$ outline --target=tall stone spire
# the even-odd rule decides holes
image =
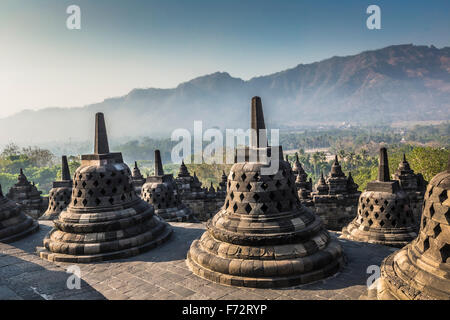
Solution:
[[[104,154],[109,153],[109,148],[106,127],[103,113],[96,113],[95,118],[95,139],[94,154]]]
[[[67,156],[63,155],[62,158],[62,163],[61,176],[61,180],[63,181],[67,181],[71,180],[71,177],[69,168],[67,158]]]
[[[256,96],[252,98],[251,111],[251,128],[250,143],[250,147],[254,147],[257,148],[261,147],[265,142],[265,146],[267,146],[267,136],[261,99],[261,98]]]
[[[155,162],[154,166],[155,176],[163,176],[164,174],[162,163],[161,159],[160,150],[155,150],[154,153]]]
[[[384,146],[383,148],[380,148],[379,171],[378,169],[378,181],[385,182],[386,182],[390,181],[389,166],[388,159],[387,150]]]

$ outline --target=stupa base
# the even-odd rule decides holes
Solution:
[[[392,254],[385,259],[381,266],[381,273],[380,282],[377,291],[377,298],[380,300],[450,300],[449,280],[437,278],[436,275],[442,273],[436,270],[428,272],[418,268],[409,255],[410,244],[408,246],[399,251]],[[425,263],[421,262],[421,266],[426,267]]]
[[[162,233],[158,234],[155,238],[141,245],[121,250],[88,255],[81,255],[69,254],[55,253],[50,251],[44,247],[37,247],[36,250],[37,254],[43,259],[53,262],[61,262],[84,263],[100,262],[104,261],[120,259],[126,258],[138,255],[156,247],[167,241],[170,237],[173,231],[173,230],[168,224],[164,229]],[[44,239],[44,243],[48,236]]]
[[[325,248],[310,255],[291,259],[287,258],[289,254],[283,259],[268,259],[252,260],[232,258],[225,257],[227,254],[234,250],[236,246],[223,243],[224,251],[217,254],[209,251],[203,247],[202,240],[196,240],[192,244],[186,260],[188,266],[193,273],[202,278],[225,285],[259,288],[272,288],[287,287],[309,283],[327,278],[338,272],[344,264],[344,258],[341,247],[336,240],[331,241]],[[252,250],[269,252],[277,249],[268,247],[243,247],[237,246],[240,253],[248,252]],[[296,245],[282,246],[293,249],[291,255],[298,255],[294,248]],[[203,244],[208,246],[208,243]]]
[[[39,216],[38,220],[45,221],[51,221],[57,219],[59,217],[60,213],[44,213],[40,218]]]
[[[11,235],[5,237],[0,239],[0,242],[5,243],[11,243],[22,239],[38,231],[39,229],[39,224],[35,221],[30,218],[26,218],[30,220],[31,220],[31,224],[28,220],[26,220],[28,225],[24,229],[22,224],[15,226],[11,228]]]
[[[170,222],[183,222],[194,221],[193,215],[191,209],[187,207],[179,207],[181,208],[177,208],[165,209],[155,210],[155,214],[165,220],[163,221]]]
[[[416,238],[417,234],[414,228],[397,228],[375,229],[368,228],[364,226],[358,225],[352,222],[342,229],[342,236],[340,237],[350,240],[369,243],[376,244],[384,245],[393,247],[402,248]]]

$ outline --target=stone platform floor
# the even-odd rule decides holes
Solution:
[[[164,300],[173,299],[217,299],[236,300],[240,299],[317,300],[339,300],[368,299],[366,282],[370,275],[366,272],[369,265],[379,265],[386,256],[397,250],[389,247],[356,242],[340,239],[347,259],[347,264],[336,276],[310,284],[280,289],[261,289],[230,287],[216,284],[193,275],[185,264],[186,253],[192,241],[201,236],[205,229],[204,224],[194,223],[171,223],[174,229],[173,237],[161,246],[141,255],[127,259],[91,264],[78,264],[81,271],[81,289],[68,289],[66,283],[71,274],[65,272],[71,264],[65,263],[53,263],[40,259],[35,252],[36,246],[41,246],[43,237],[50,229],[52,222],[40,221],[40,231],[26,238],[11,244],[0,244],[0,300],[9,299],[43,299],[48,300],[71,299],[160,299]],[[332,236],[337,237],[338,233],[331,232]]]

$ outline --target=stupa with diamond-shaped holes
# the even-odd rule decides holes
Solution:
[[[425,300],[432,299],[450,299],[450,155],[447,170],[436,175],[430,182],[426,190],[419,235],[415,240],[400,250],[387,257],[383,262],[381,268],[381,276],[377,294],[379,299]]]
[[[161,158],[159,150],[155,150],[155,171],[154,176],[147,177],[146,181],[142,188],[141,198],[154,206],[155,210],[155,213],[166,221],[171,221],[180,222],[187,221],[192,219],[192,210],[182,203],[180,195],[172,174],[164,174]]]
[[[138,166],[136,161],[135,160],[134,167],[132,173],[132,177],[133,185],[137,194],[139,195],[141,194],[142,186],[144,185],[145,181],[145,179],[140,170]]]
[[[63,210],[67,207],[70,202],[72,190],[72,181],[66,155],[62,157],[61,181],[53,181],[53,188],[49,192],[49,202],[47,210],[44,213],[38,220],[52,220],[56,219]]]
[[[154,208],[137,195],[133,186],[130,169],[123,161],[121,153],[110,153],[103,113],[97,113],[95,125],[95,141],[94,154],[81,156],[81,165],[76,171],[74,175],[72,197],[69,205],[54,222],[55,226],[46,236],[43,242],[45,248],[38,248],[39,257],[53,261],[85,263],[122,258],[133,256],[155,247],[165,241],[172,233],[171,227],[154,213]]]
[[[409,197],[396,180],[390,180],[388,161],[388,157],[386,148],[381,148],[379,165],[378,180],[369,182],[365,191],[361,195],[359,199],[357,216],[342,230],[342,236],[349,239],[398,247],[402,247],[407,244],[417,236],[417,224],[411,209]]]
[[[282,287],[306,283],[331,276],[339,270],[343,263],[343,252],[337,241],[332,239],[320,220],[312,211],[301,205],[298,197],[293,174],[289,164],[282,159],[282,147],[265,147],[265,128],[261,100],[255,96],[252,100],[251,115],[251,126],[253,133],[260,132],[261,134],[251,134],[249,147],[237,151],[236,159],[245,154],[243,162],[236,162],[232,167],[228,176],[227,187],[227,194],[224,206],[207,224],[207,230],[200,239],[193,242],[187,256],[187,264],[193,272],[201,277],[223,284],[252,287]],[[277,167],[275,172],[267,174],[270,165]]]

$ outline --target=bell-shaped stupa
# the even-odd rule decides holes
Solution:
[[[72,191],[72,181],[68,164],[67,157],[62,155],[62,157],[61,181],[54,181],[52,189],[49,192],[49,202],[47,210],[44,213],[38,220],[52,220],[56,219],[63,210],[67,207],[70,202]]]
[[[141,173],[140,169],[139,169],[136,161],[135,161],[133,170],[132,171],[132,177],[133,185],[137,194],[140,195],[142,187],[145,182],[145,178],[144,177]]]
[[[450,155],[447,170],[436,175],[430,182],[426,190],[419,235],[415,240],[400,250],[387,257],[381,265],[381,276],[378,288],[378,299],[424,300],[433,299],[450,299]]]
[[[415,174],[406,158],[406,154],[403,154],[403,161],[400,162],[398,168],[392,177],[394,180],[398,180],[401,187],[408,195],[410,199],[413,213],[416,219],[416,221],[420,221],[421,219],[422,208],[424,200],[424,196],[427,183],[421,174]]]
[[[302,206],[298,198],[293,174],[289,164],[283,159],[281,146],[267,147],[267,141],[261,101],[259,97],[253,97],[252,102],[250,147],[237,150],[235,163],[230,170],[227,185],[227,196],[223,207],[207,224],[207,230],[200,239],[193,242],[187,256],[187,263],[193,272],[202,277],[222,284],[252,287],[280,287],[297,285],[325,278],[337,272],[343,263],[343,252],[337,241],[332,239],[319,218],[307,208]],[[243,157],[244,161],[238,162]]]
[[[387,150],[381,147],[380,154],[378,180],[369,182],[365,191],[360,195],[359,199],[357,217],[342,230],[342,236],[353,240],[386,245],[397,247],[403,247],[417,236],[417,225],[410,206],[410,200],[408,196],[396,180],[390,180]]]
[[[121,153],[109,153],[108,142],[104,117],[102,113],[97,113],[95,125],[95,141],[94,154],[81,156],[81,165],[76,171],[74,175],[72,197],[69,205],[54,222],[55,226],[46,236],[43,242],[45,248],[38,248],[40,257],[53,261],[85,263],[129,257],[136,255],[157,246],[167,239],[172,232],[171,227],[155,214],[153,206],[142,200],[135,192],[132,182],[130,169],[123,161]]]
[[[12,200],[21,205],[24,213],[35,219],[37,219],[41,216],[45,209],[45,205],[43,199],[41,195],[42,192],[37,189],[35,185],[28,180],[24,173],[22,169],[20,171],[17,183],[11,187],[6,195],[6,197]]]
[[[166,221],[182,222],[187,221],[192,219],[192,214],[191,209],[186,206],[182,203],[180,195],[172,174],[164,174],[161,158],[159,150],[155,150],[155,171],[154,176],[147,177],[146,182],[142,187],[141,198],[147,202],[153,205],[155,209],[155,213]]]
[[[23,238],[32,233],[38,230],[39,226],[37,222],[23,212],[22,207],[13,201],[6,198],[3,194],[2,189],[0,184],[0,242],[6,243],[10,243]]]

